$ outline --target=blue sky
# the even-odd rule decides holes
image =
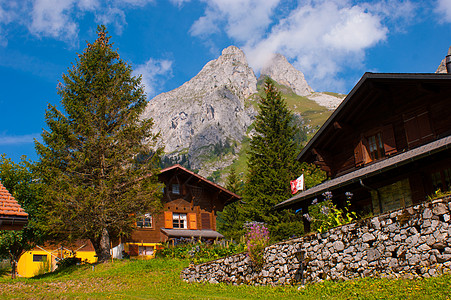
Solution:
[[[95,41],[97,24],[105,24],[121,57],[131,64],[136,74],[142,74],[149,99],[159,93],[174,89],[195,76],[207,62],[218,57],[223,48],[233,44],[244,50],[249,62],[257,74],[272,52],[283,53],[295,67],[303,72],[310,85],[317,91],[349,92],[364,72],[434,72],[451,44],[451,0],[424,1],[378,0],[373,1],[321,0],[302,1],[270,0],[40,0],[0,0],[0,152],[17,162],[22,154],[36,161],[33,139],[39,139],[45,125],[44,114],[48,104],[58,104],[60,100],[56,92],[57,83],[86,46],[86,41]]]

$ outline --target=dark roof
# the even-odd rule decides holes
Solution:
[[[212,239],[221,238],[225,237],[223,235],[213,230],[200,230],[178,229],[161,229],[162,232],[170,238],[176,238],[180,237],[189,238],[193,237],[196,238],[202,237],[200,238],[207,238]]]
[[[175,172],[179,170],[180,170],[188,174],[197,178],[203,182],[206,185],[214,189],[218,189],[218,190],[227,194],[229,199],[226,203],[232,202],[238,200],[240,200],[242,197],[211,181],[207,179],[202,176],[195,173],[189,170],[178,164],[176,164],[172,166],[161,170],[159,176],[164,174],[166,173]]]
[[[451,136],[449,136],[413,149],[385,159],[374,163],[360,169],[325,182],[300,193],[293,197],[280,203],[275,206],[278,209],[284,208],[319,195],[328,190],[348,185],[358,181],[387,171],[400,166],[404,165],[435,153],[437,153],[451,148]]]
[[[386,86],[393,85],[397,85],[401,83],[412,83],[417,82],[422,84],[441,83],[448,86],[451,79],[451,74],[443,73],[439,74],[433,73],[374,73],[366,72],[338,107],[298,155],[297,160],[304,161],[304,156],[308,155],[311,151],[322,138],[327,138],[322,134],[331,127],[337,121],[347,116],[349,111],[355,110],[360,103],[358,102],[364,97],[366,97],[370,90],[374,90],[374,86],[378,84]],[[364,89],[363,87],[368,87],[368,89]]]

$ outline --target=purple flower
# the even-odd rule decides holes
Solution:
[[[322,206],[321,210],[320,212],[324,215],[328,215],[330,211],[330,208],[326,206]]]
[[[316,205],[318,203],[318,199],[316,198],[313,200],[311,205]]]
[[[347,199],[349,200],[353,197],[353,193],[349,192],[346,192],[345,194]]]
[[[311,222],[312,219],[308,213],[304,214],[303,215],[303,216],[307,221]]]
[[[325,200],[331,200],[333,196],[332,193],[333,192],[328,191],[326,193],[325,191],[322,195],[327,199]]]

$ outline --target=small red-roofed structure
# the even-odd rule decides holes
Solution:
[[[6,188],[0,183],[0,230],[21,230],[28,221],[28,214],[23,210],[19,204]]]

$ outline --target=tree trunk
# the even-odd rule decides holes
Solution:
[[[103,262],[107,261],[111,258],[110,249],[110,242],[108,230],[104,228],[102,231],[101,236],[95,239],[94,242],[92,239],[91,241],[93,244],[96,254],[98,261],[99,262]]]
[[[10,261],[12,270],[11,271],[11,279],[15,279],[16,278],[16,274],[17,264],[15,259],[11,254],[10,257]]]

